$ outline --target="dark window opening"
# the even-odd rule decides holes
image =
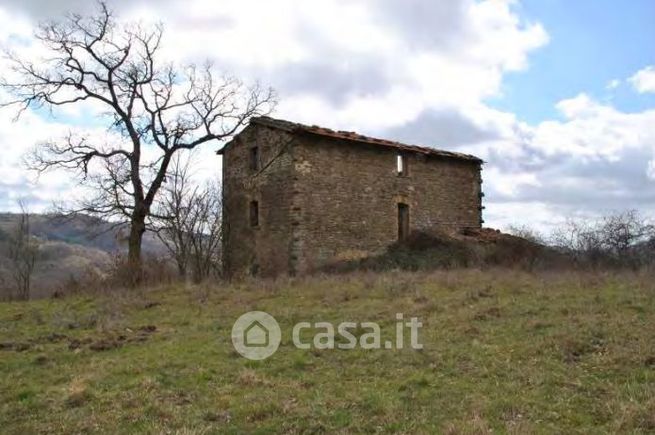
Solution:
[[[256,201],[251,201],[250,204],[250,225],[253,227],[257,227],[259,224],[259,209],[258,202]]]
[[[402,241],[407,239],[409,232],[409,205],[402,203],[398,203],[398,240]]]
[[[400,176],[407,176],[408,174],[408,160],[406,155],[402,154],[398,154],[397,157],[397,175]]]
[[[256,171],[259,169],[259,148],[257,147],[254,147],[250,148],[250,166],[251,170]]]

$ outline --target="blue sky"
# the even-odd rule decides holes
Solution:
[[[503,97],[489,100],[493,106],[516,113],[524,120],[533,123],[558,116],[554,105],[559,101],[576,95],[583,90],[600,100],[610,99],[616,107],[624,111],[639,111],[655,106],[655,94],[645,95],[635,94],[624,82],[614,91],[607,90],[607,85],[611,80],[624,79],[645,66],[655,64],[655,2],[648,0],[613,1],[609,0],[524,0],[516,6],[517,12],[528,21],[540,22],[548,32],[550,39],[548,44],[531,53],[529,70],[507,74],[502,87]]]
[[[257,80],[278,90],[280,100],[274,115],[284,119],[362,133],[417,144],[472,153],[484,159],[485,220],[490,227],[505,228],[512,224],[529,225],[548,231],[571,217],[594,217],[610,211],[636,209],[655,217],[655,68],[655,0],[557,0],[278,0],[269,3],[258,0],[109,0],[110,6],[122,20],[162,21],[166,28],[161,59],[179,64],[212,60],[217,67],[250,82]],[[17,198],[28,198],[36,211],[46,209],[53,198],[69,198],[79,193],[74,176],[66,173],[51,174],[37,181],[20,164],[23,155],[43,140],[54,140],[68,130],[89,132],[90,137],[99,137],[107,121],[98,105],[67,109],[54,119],[29,110],[19,123],[11,123],[7,112],[0,115],[0,173],[0,209],[15,208]],[[85,0],[25,0],[0,2],[0,44],[38,59],[38,43],[30,36],[37,21],[55,19],[68,11],[91,12],[93,4]],[[222,145],[215,143],[202,149],[201,172],[212,178],[220,173],[220,161],[213,152]],[[0,74],[7,70],[0,62]]]

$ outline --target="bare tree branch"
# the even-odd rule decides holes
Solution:
[[[167,248],[171,256],[178,266],[178,271],[182,277],[190,276],[196,282],[202,281],[219,269],[220,248],[222,232],[222,206],[219,185],[212,183],[200,188],[192,183],[192,158],[182,159],[178,154],[172,164],[169,176],[170,180],[156,204],[156,214],[153,218],[155,231],[157,235]]]
[[[192,150],[207,143],[227,141],[254,116],[269,113],[275,105],[275,92],[257,85],[248,88],[237,78],[217,74],[212,63],[182,67],[158,61],[164,31],[162,26],[147,27],[137,24],[120,22],[102,1],[96,15],[88,16],[71,14],[63,20],[41,24],[36,31],[35,37],[49,53],[44,59],[30,60],[11,52],[4,53],[11,68],[12,79],[0,78],[0,86],[13,97],[0,105],[17,107],[16,118],[29,109],[54,108],[93,102],[106,110],[102,115],[112,139],[103,142],[99,138],[72,132],[60,141],[52,141],[39,146],[29,160],[29,167],[40,172],[58,169],[72,170],[97,193],[74,209],[102,217],[120,217],[130,222],[129,258],[132,265],[139,266],[141,240],[158,193],[166,181],[169,167],[176,153],[182,150]],[[154,148],[159,154],[152,160],[150,151]]]

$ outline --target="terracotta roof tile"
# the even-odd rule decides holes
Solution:
[[[293,133],[307,133],[327,137],[381,146],[396,149],[402,151],[440,157],[471,161],[479,163],[484,163],[481,159],[472,155],[427,147],[403,144],[403,143],[388,140],[375,138],[348,131],[336,131],[326,128],[314,125],[310,126],[298,123],[263,116],[261,117],[255,117],[250,120],[251,124],[257,124],[287,131]],[[225,147],[217,152],[221,154]]]

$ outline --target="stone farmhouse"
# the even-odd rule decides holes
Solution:
[[[403,144],[343,131],[338,131],[265,117],[257,117],[217,153],[223,157],[223,216],[224,220],[223,251],[225,273],[229,276],[295,274],[309,273],[331,263],[381,253],[390,245],[414,231],[458,231],[469,228],[480,228],[482,222],[481,159],[471,155]]]

